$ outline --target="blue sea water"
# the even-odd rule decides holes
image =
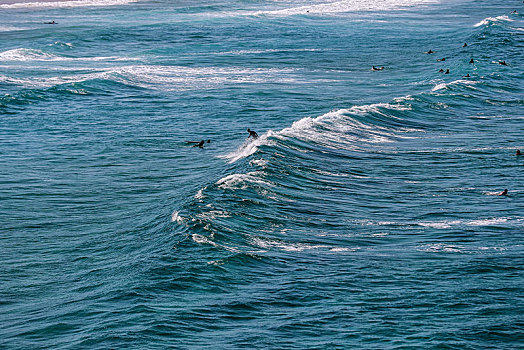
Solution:
[[[0,348],[11,349],[512,349],[524,348],[523,156],[516,156],[516,149],[524,149],[524,5],[518,0],[294,0],[272,1],[79,0],[70,2],[0,3]],[[258,140],[247,139],[247,127],[259,132]],[[202,149],[185,142],[211,139]],[[508,196],[495,195],[507,187]]]

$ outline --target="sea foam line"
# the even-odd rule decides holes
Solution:
[[[238,15],[259,16],[263,15],[284,16],[307,14],[321,14],[325,15],[349,12],[362,11],[387,11],[400,9],[420,5],[425,5],[438,3],[440,0],[376,0],[372,1],[368,0],[343,0],[341,1],[327,2],[275,10],[249,11],[227,13],[224,15]]]
[[[62,75],[53,77],[37,77],[24,79],[0,76],[0,81],[32,87],[48,87],[68,83],[77,83],[95,79],[104,79],[147,89],[158,89],[166,91],[176,91],[188,89],[211,89],[219,87],[225,84],[264,83],[269,81],[276,82],[290,82],[296,80],[292,77],[282,77],[281,74],[290,72],[290,70],[274,69],[262,69],[205,67],[201,68],[177,66],[159,66],[130,65],[113,68],[94,68],[95,72],[66,76]],[[102,58],[92,58],[93,61]]]
[[[89,7],[112,6],[123,5],[139,1],[137,0],[72,0],[70,1],[62,1],[40,2],[24,2],[9,4],[1,4],[0,8],[5,9],[32,8],[60,8],[83,7]]]
[[[59,56],[36,49],[18,48],[0,52],[0,61],[16,61],[20,62],[31,61],[131,61],[138,60],[138,58],[131,58],[115,56],[86,57],[69,57]],[[71,48],[73,44],[67,43],[55,42],[54,44],[50,44],[47,46],[52,46],[59,45]]]

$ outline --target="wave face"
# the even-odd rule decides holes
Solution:
[[[418,1],[393,0],[295,1],[75,1],[3,2],[0,6],[0,223],[0,315],[0,348],[159,349],[167,348],[354,349],[410,348],[511,349],[521,346],[522,255],[523,158],[515,153],[524,149],[523,18],[517,5],[502,0]],[[247,127],[260,136],[248,139]]]

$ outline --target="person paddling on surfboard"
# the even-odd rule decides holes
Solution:
[[[206,143],[210,143],[210,139],[209,138],[206,142],[205,140],[199,141],[184,141],[187,143],[192,144],[196,144],[192,147],[198,147],[203,148],[205,142]]]
[[[203,140],[201,141],[197,144],[192,147],[196,147],[203,148],[204,146],[205,141]]]
[[[257,139],[258,137],[258,135],[255,131],[251,130],[248,128],[247,130],[249,133],[248,140],[249,138],[249,137],[253,137],[253,139]]]

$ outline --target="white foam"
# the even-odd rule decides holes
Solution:
[[[256,165],[261,167],[265,167],[267,164],[268,163],[267,160],[263,159],[254,159],[250,161],[250,164]]]
[[[348,109],[343,109],[329,112],[323,115],[314,118],[308,117],[299,120],[295,122],[289,127],[275,133],[268,133],[268,135],[284,140],[289,137],[315,142],[323,146],[334,148],[341,148],[349,150],[360,150],[365,143],[372,143],[370,144],[391,142],[395,138],[405,138],[399,134],[418,130],[403,128],[388,128],[372,124],[367,124],[356,119],[353,115],[363,115],[369,113],[376,113],[384,115],[384,109],[400,110],[401,111],[410,109],[410,105],[397,105],[381,103],[377,104],[354,106]],[[387,114],[388,118],[396,118],[389,114]]]
[[[226,84],[259,83],[264,83],[269,81],[276,82],[291,82],[296,81],[292,78],[284,75],[294,70],[290,69],[241,68],[197,67],[169,66],[152,66],[134,65],[117,68],[112,71],[115,79],[121,78],[122,82],[145,88],[161,89],[167,91],[175,91],[187,89],[208,89],[218,88]]]
[[[357,248],[347,248],[341,247],[337,247],[335,248],[331,248],[330,251],[333,252],[353,252],[357,251]]]
[[[68,57],[60,56],[44,52],[45,51],[34,49],[19,48],[6,51],[0,53],[0,61],[49,61],[111,61],[109,62],[118,61],[129,61],[138,60],[138,58],[130,58],[115,56],[86,57]],[[73,44],[56,42],[54,44],[50,44],[47,46],[57,46],[55,45],[71,47]]]
[[[438,84],[434,87],[432,89],[433,92],[444,89],[446,89],[450,86],[459,85],[459,84],[470,85],[474,85],[478,83],[477,81],[469,80],[465,80],[459,79],[461,80],[457,80],[447,83],[442,83]]]
[[[51,54],[46,53],[40,50],[20,48],[9,50],[0,53],[0,61],[32,61],[43,60],[41,61],[54,60],[59,59],[59,57]]]
[[[205,187],[198,190],[199,191],[195,194],[194,198],[197,199],[201,199],[205,197],[203,193],[203,191],[208,187]]]
[[[199,218],[199,219],[208,220],[213,220],[217,218],[224,218],[231,217],[231,215],[229,212],[217,210],[211,210],[209,211],[205,211],[200,213],[195,216]]]
[[[460,226],[489,226],[503,224],[512,221],[516,223],[520,221],[519,219],[511,219],[504,217],[499,218],[484,218],[473,220],[452,220],[444,221],[426,222],[422,222],[416,223],[421,226],[439,229],[445,229]]]
[[[316,49],[313,48],[309,49],[255,49],[237,50],[221,52],[217,52],[213,54],[220,55],[236,55],[259,54],[269,53],[286,52],[310,52],[321,51],[321,49]]]
[[[435,228],[442,229],[449,228],[451,227],[451,223],[445,222],[420,222],[419,225],[425,227]]]
[[[464,252],[464,247],[462,246],[455,245],[451,245],[440,243],[436,244],[431,244],[423,246],[419,249],[419,250],[427,252],[439,252],[456,253],[460,253]]]
[[[0,9],[7,9],[30,8],[58,8],[81,7],[91,7],[110,6],[114,6],[123,5],[131,3],[138,1],[139,0],[73,0],[69,1],[57,1],[35,2],[22,2],[10,4],[0,4]]]
[[[256,171],[255,172],[251,172],[244,174],[235,174],[229,175],[221,179],[216,182],[219,188],[224,189],[246,189],[249,184],[258,184],[266,186],[271,186],[272,184],[260,178],[259,175],[263,173]]]
[[[178,224],[182,224],[184,222],[184,218],[181,216],[180,215],[178,211],[174,211],[171,216],[171,221],[173,222],[177,222]]]
[[[281,241],[272,240],[259,238],[253,238],[252,243],[257,246],[264,249],[275,248],[290,252],[301,252],[305,250],[318,249],[327,248],[331,247],[327,245],[314,245],[303,243],[289,243]]]
[[[48,44],[48,46],[54,47],[55,46],[61,47],[65,46],[71,48],[73,47],[73,44],[71,43],[57,41],[52,44]]]
[[[226,84],[277,82],[288,82],[294,79],[283,77],[280,75],[292,71],[288,69],[271,69],[227,68],[205,67],[201,68],[174,66],[158,66],[129,65],[120,67],[100,68],[93,73],[79,74],[72,76],[63,75],[45,78],[20,79],[5,77],[0,77],[0,81],[16,83],[30,87],[47,87],[66,83],[81,82],[94,79],[106,79],[142,88],[169,91],[178,91],[190,89],[209,89],[218,88]],[[0,60],[15,60],[24,61],[31,60],[54,61],[70,60],[101,61],[128,60],[130,59],[119,57],[66,58],[47,54],[37,50],[35,52],[25,49],[16,49],[0,53]]]
[[[194,234],[191,236],[194,242],[201,244],[208,244],[216,248],[222,248],[227,250],[231,252],[237,253],[241,252],[238,249],[225,245],[218,244],[212,240],[202,235],[198,234]]]
[[[262,135],[256,139],[248,139],[234,151],[224,155],[219,156],[219,158],[229,159],[229,163],[232,163],[240,159],[245,158],[253,154],[257,151],[259,146],[264,145],[269,145],[274,144],[267,139],[271,135],[271,131],[267,133]]]
[[[477,27],[492,24],[503,21],[514,21],[511,19],[506,15],[501,15],[503,16],[492,17],[488,17],[479,22],[474,25],[474,27]]]
[[[474,220],[467,222],[466,221],[466,225],[471,226],[488,226],[500,224],[505,223],[509,220],[506,218],[491,218],[489,219],[484,219]]]
[[[387,11],[400,9],[408,7],[432,4],[440,2],[437,0],[342,0],[338,1],[324,2],[293,7],[275,10],[247,11],[228,13],[235,15],[242,15],[259,16],[263,15],[278,16],[285,16],[305,14],[312,15],[331,15],[340,13],[360,11]]]

